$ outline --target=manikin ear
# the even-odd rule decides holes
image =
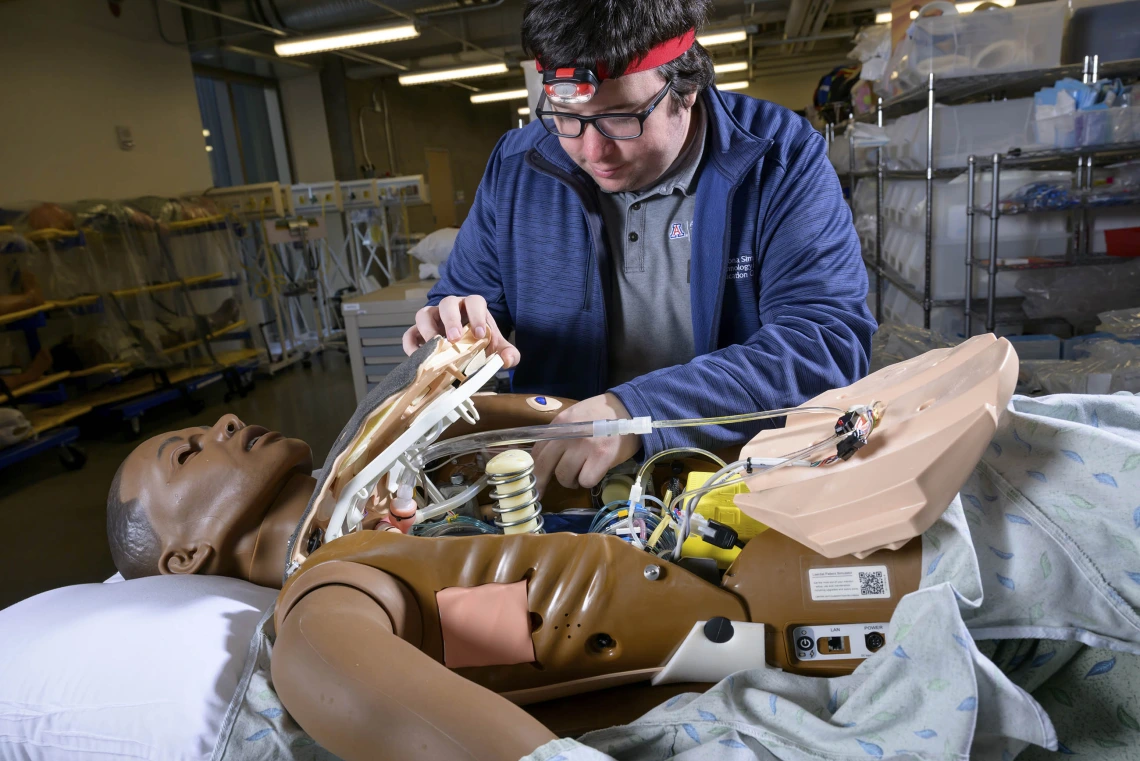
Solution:
[[[161,574],[165,575],[188,574],[197,574],[203,572],[208,562],[215,554],[214,548],[208,543],[202,542],[191,548],[169,548],[164,551],[159,561],[159,569]]]

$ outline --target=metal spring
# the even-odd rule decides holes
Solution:
[[[543,529],[544,523],[542,506],[538,499],[536,487],[537,481],[533,474],[534,468],[533,464],[525,468],[509,473],[488,475],[488,484],[494,487],[489,496],[497,503],[492,509],[496,516],[494,524],[502,530],[534,521],[537,526],[528,533],[540,534],[545,533]],[[501,507],[501,500],[522,495],[528,492],[533,495],[530,500],[519,505],[507,508]],[[520,512],[533,505],[534,513],[514,521],[507,522],[501,519],[502,514]],[[523,487],[507,493],[500,493],[499,488],[510,482],[526,478]]]

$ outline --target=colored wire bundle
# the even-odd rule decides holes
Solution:
[[[634,542],[654,553],[673,550],[676,542],[675,524],[667,518],[640,505],[635,506],[631,513],[628,501],[620,500],[608,504],[596,515],[588,532],[616,536],[627,541]],[[664,510],[664,504],[654,497],[647,497],[659,505]]]

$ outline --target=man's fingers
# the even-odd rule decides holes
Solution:
[[[556,440],[538,442],[533,448],[531,453],[535,462],[534,469],[534,474],[536,481],[536,489],[540,497],[544,493],[561,454],[565,447],[565,442]]]
[[[448,340],[454,341],[458,339],[462,333],[463,321],[462,309],[463,299],[454,296],[450,296],[443,299],[439,305],[439,315],[443,330]]]
[[[506,348],[499,352],[502,359],[504,369],[509,369],[517,365],[521,359],[521,353],[513,346],[508,344]]]
[[[609,451],[609,447],[599,446],[594,446],[590,454],[582,465],[578,478],[579,485],[583,488],[591,488],[597,485],[615,463],[611,462],[613,456]]]
[[[415,327],[419,333],[421,342],[426,342],[441,334],[442,328],[438,315],[438,309],[434,307],[426,307],[416,312],[416,323]]]
[[[402,347],[408,357],[414,353],[424,342],[420,333],[418,326],[412,326],[403,334],[402,341]]]
[[[521,355],[517,348],[508,342],[499,329],[493,315],[487,312],[486,321],[491,337],[491,343],[489,350],[493,353],[499,354],[503,361],[504,368],[508,369],[518,364],[521,359]]]
[[[467,317],[467,322],[471,327],[476,338],[481,339],[488,335],[488,321],[490,317],[485,299],[481,296],[473,295],[464,298],[464,306]]]
[[[579,475],[586,458],[585,447],[579,440],[568,444],[566,449],[555,468],[555,477],[562,486],[569,489],[579,489]]]

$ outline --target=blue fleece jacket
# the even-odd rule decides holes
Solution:
[[[795,406],[826,390],[849,384],[866,374],[875,323],[866,305],[867,281],[856,234],[835,173],[827,160],[825,140],[802,118],[774,104],[710,87],[702,95],[709,119],[704,165],[698,180],[692,236],[690,289],[696,358],[686,364],[663,368],[607,390],[607,295],[610,290],[610,253],[593,181],[537,122],[505,134],[495,149],[454,248],[427,303],[435,305],[447,295],[482,295],[505,336],[513,329],[522,359],[511,380],[515,392],[553,394],[581,400],[611,390],[634,416],[648,415],[655,419],[697,418]],[[756,423],[657,430],[642,438],[646,455],[674,446],[729,447],[742,445],[762,427]]]

